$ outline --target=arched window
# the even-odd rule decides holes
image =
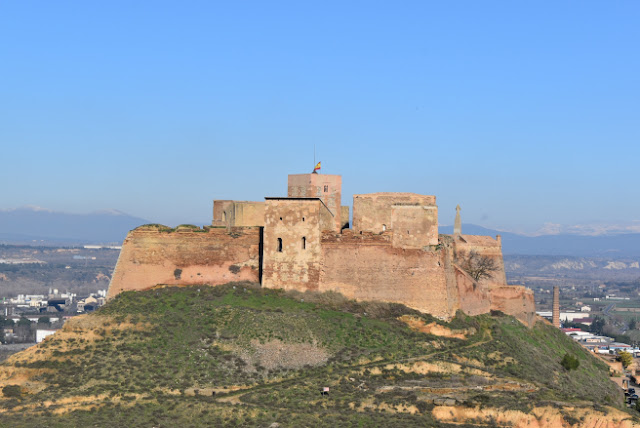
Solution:
[[[382,226],[382,230],[383,232],[386,231],[386,226],[384,223]]]
[[[227,219],[227,212],[225,211],[223,211],[223,221],[225,221],[226,223]]]
[[[277,250],[278,252],[282,252],[283,250],[283,245],[282,240],[283,239],[279,238],[277,240],[278,244],[277,245]]]
[[[306,249],[306,237],[302,237],[302,248],[303,250]]]

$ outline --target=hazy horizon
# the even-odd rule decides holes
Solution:
[[[11,42],[0,45],[3,66],[0,70],[0,139],[2,147],[0,210],[35,205],[56,211],[87,213],[111,208],[158,223],[210,222],[212,199],[262,200],[266,196],[286,195],[287,174],[312,172],[314,158],[322,163],[322,173],[343,175],[343,205],[351,205],[353,194],[386,191],[437,195],[440,224],[452,224],[456,205],[462,205],[462,221],[500,230],[525,232],[607,225],[640,226],[640,193],[636,171],[639,157],[640,76],[638,3],[583,2],[579,4],[486,2],[439,3],[409,2],[400,4],[324,2],[299,4],[294,2],[230,4],[116,1],[103,4],[63,2],[34,4],[6,3],[0,9],[0,37]]]

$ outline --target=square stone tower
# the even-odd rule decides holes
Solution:
[[[266,198],[265,215],[265,223],[263,235],[263,270],[262,283],[263,287],[305,290],[318,290],[319,282],[321,267],[321,241],[322,231],[331,229],[335,223],[333,216],[323,202],[318,198],[271,198]]]
[[[320,198],[333,215],[335,225],[334,231],[339,232],[343,224],[341,217],[342,212],[341,205],[341,175],[329,175],[313,173],[307,174],[294,174],[288,175],[288,197],[293,198],[304,198],[302,197]]]

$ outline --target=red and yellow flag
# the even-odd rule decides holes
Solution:
[[[315,172],[321,169],[321,162],[318,162],[313,171],[314,172]]]

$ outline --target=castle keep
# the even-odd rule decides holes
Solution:
[[[315,291],[337,291],[350,298],[400,303],[445,319],[451,319],[459,309],[472,316],[497,310],[513,315],[531,326],[535,312],[533,293],[522,286],[507,286],[500,237],[462,235],[458,213],[453,236],[438,234],[438,210],[435,196],[406,193],[380,193],[353,195],[353,226],[349,228],[349,207],[341,205],[341,175],[311,174],[288,175],[287,197],[268,197],[262,202],[214,200],[212,225],[203,228],[179,227],[175,230],[156,225],[142,226],[130,232],[125,240],[108,292],[109,299],[124,290],[143,290],[160,284],[177,285],[217,285],[233,281],[247,280],[261,283],[263,287]],[[491,260],[495,269],[489,277],[474,279],[460,265],[471,254]]]

